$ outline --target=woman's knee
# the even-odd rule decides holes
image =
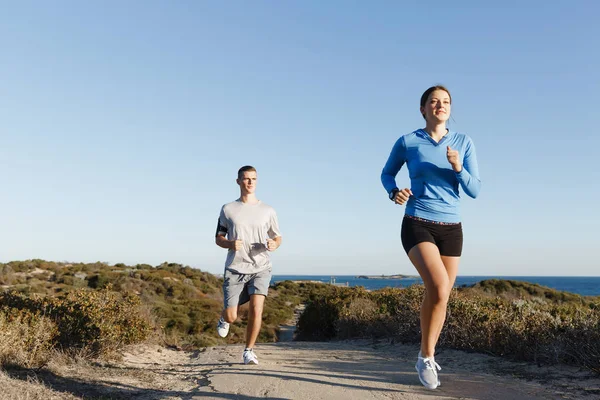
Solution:
[[[426,289],[426,294],[434,304],[446,304],[448,301],[450,295],[451,289],[448,284],[441,284],[439,285],[435,285],[432,287]]]

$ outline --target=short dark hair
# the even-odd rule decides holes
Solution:
[[[238,171],[238,179],[242,179],[241,178],[244,172],[252,171],[256,172],[256,170],[253,166],[248,165],[241,167]]]
[[[420,107],[424,107],[431,93],[437,90],[441,90],[446,92],[450,98],[450,103],[452,102],[452,98],[450,92],[447,88],[442,85],[436,85],[427,89],[422,95],[420,101]],[[422,113],[423,118],[425,119],[425,115]]]

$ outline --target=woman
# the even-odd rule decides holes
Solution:
[[[421,383],[428,389],[436,389],[439,385],[438,372],[441,368],[434,360],[435,349],[446,315],[447,302],[457,274],[463,241],[462,227],[459,212],[459,187],[473,199],[478,195],[481,185],[473,142],[467,135],[447,130],[446,124],[451,112],[451,94],[444,86],[432,86],[423,93],[420,103],[420,111],[426,122],[425,128],[400,137],[395,144],[381,174],[381,180],[391,200],[400,205],[407,204],[403,220],[401,236],[403,247],[425,284],[426,292],[421,308],[421,347],[416,366]],[[394,179],[405,162],[408,168],[411,184],[410,188],[398,189]]]

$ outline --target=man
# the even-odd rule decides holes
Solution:
[[[236,182],[240,187],[240,198],[223,206],[221,210],[216,233],[216,244],[228,250],[225,266],[223,289],[224,293],[224,309],[217,326],[218,335],[225,338],[229,331],[229,324],[236,320],[239,306],[249,301],[249,313],[246,337],[246,347],[243,353],[244,364],[259,364],[253,349],[261,327],[263,307],[270,282],[272,269],[269,252],[274,251],[280,246],[282,240],[275,211],[272,207],[258,200],[255,194],[257,179],[257,170],[251,166],[245,166],[239,169]]]

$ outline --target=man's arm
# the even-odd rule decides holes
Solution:
[[[267,233],[269,237],[267,240],[267,250],[271,251],[275,251],[281,244],[282,240],[281,233],[279,229],[278,219],[276,213],[273,209],[270,218],[270,227]]]
[[[222,209],[217,223],[217,227],[215,237],[215,241],[218,246],[226,249],[231,250],[237,251],[241,249],[242,244],[242,240],[229,240],[225,237],[228,233],[228,228],[225,217],[223,209]]]
[[[229,250],[233,250],[238,251],[241,249],[242,245],[242,240],[227,240],[225,236],[217,233],[215,241],[218,246]]]
[[[274,251],[280,246],[282,242],[282,237],[280,236],[278,236],[272,239],[267,239],[267,249],[270,251]]]
[[[225,235],[216,235],[215,241],[218,246],[227,249],[231,249],[231,247],[232,241],[226,239]]]

